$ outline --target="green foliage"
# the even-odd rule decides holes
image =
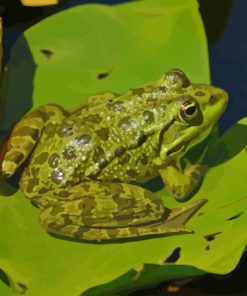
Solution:
[[[245,209],[247,205],[246,164],[246,146],[247,118],[238,123],[217,141],[212,141],[208,154],[211,167],[201,187],[192,200],[206,198],[210,201],[186,224],[195,231],[191,234],[163,237],[120,243],[97,244],[64,240],[48,235],[38,223],[39,210],[30,204],[23,194],[12,186],[2,181],[0,185],[0,264],[2,283],[0,281],[0,295],[22,294],[26,291],[25,295],[101,295],[126,295],[129,290],[157,283],[162,280],[197,275],[207,272],[222,274],[230,272],[236,265],[246,245],[247,238]],[[79,6],[50,17],[31,28],[17,42],[14,48],[3,80],[2,93],[6,98],[6,119],[3,125],[7,129],[26,108],[52,102],[61,104],[67,107],[74,107],[83,102],[87,95],[100,91],[124,92],[141,84],[156,79],[170,68],[182,68],[194,82],[209,82],[207,48],[203,29],[195,1],[163,0],[142,0],[114,6],[106,6],[93,4]],[[163,199],[166,206],[170,208],[182,206],[169,196],[163,187],[157,194]],[[175,263],[166,263],[167,258],[180,247],[180,256]],[[99,73],[109,73],[107,77],[99,79]],[[8,280],[13,292],[8,287]]]

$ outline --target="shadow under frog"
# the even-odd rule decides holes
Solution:
[[[213,126],[225,109],[228,97],[225,91],[209,85],[191,83],[187,77],[181,70],[173,69],[164,74],[158,81],[146,85],[122,95],[111,93],[100,94],[89,97],[88,102],[79,108],[69,112],[57,105],[44,105],[26,114],[14,127],[8,141],[1,168],[1,175],[6,178],[13,176],[20,166],[29,158],[28,163],[21,176],[20,186],[26,197],[41,210],[40,223],[48,232],[74,239],[93,241],[106,241],[138,238],[193,232],[184,226],[187,221],[199,208],[205,204],[206,200],[198,200],[175,209],[167,209],[159,198],[152,192],[135,184],[145,183],[160,174],[166,185],[166,189],[179,201],[184,201],[198,185],[207,170],[207,166],[202,162],[204,153],[196,163],[192,164],[187,161],[184,169],[180,162],[181,158],[190,148],[204,140],[209,134]]]

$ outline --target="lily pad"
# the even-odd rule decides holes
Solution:
[[[194,230],[193,234],[154,238],[136,241],[96,244],[59,239],[46,233],[38,223],[39,210],[31,205],[18,189],[2,181],[0,185],[0,279],[0,294],[51,295],[126,295],[127,291],[156,283],[165,279],[181,278],[210,272],[218,274],[228,273],[235,267],[246,245],[247,238],[246,227],[247,186],[246,181],[246,146],[247,118],[238,123],[219,139],[211,143],[208,160],[211,167],[205,178],[199,191],[193,196],[192,201],[207,197],[208,203],[186,224]],[[5,99],[5,118],[2,127],[7,130],[16,119],[27,109],[48,103],[59,103],[68,108],[75,107],[86,99],[87,95],[100,91],[124,92],[141,84],[156,79],[170,68],[182,68],[194,82],[209,82],[207,47],[203,27],[197,9],[197,1],[161,0],[143,0],[112,6],[91,4],[75,7],[48,18],[26,31],[13,48],[10,60],[5,70],[1,92]],[[164,187],[157,193],[169,208],[182,206],[167,194]]]

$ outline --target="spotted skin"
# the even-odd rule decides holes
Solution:
[[[206,170],[201,162],[193,165],[189,163],[184,171],[180,166],[180,159],[189,148],[201,141],[207,136],[211,128],[223,112],[227,103],[227,94],[222,90],[209,85],[191,83],[181,70],[170,70],[157,82],[134,89],[123,95],[111,93],[99,94],[89,97],[87,103],[78,108],[68,112],[58,105],[46,105],[28,113],[16,124],[9,138],[6,151],[4,154],[0,173],[6,177],[12,176],[24,161],[28,159],[28,164],[22,174],[20,184],[25,196],[41,209],[40,220],[41,225],[50,232],[78,239],[97,241],[165,234],[191,232],[183,224],[204,204],[205,199],[178,209],[168,210],[153,193],[137,185],[145,182],[160,174],[165,182],[168,191],[178,200],[182,200],[190,194],[200,181]]]
[[[155,194],[138,186],[122,183],[96,182],[86,182],[76,185],[66,192],[69,194],[64,199],[59,192],[47,192],[47,200],[42,199],[43,205],[40,216],[40,222],[42,226],[50,232],[61,235],[77,239],[82,239],[92,241],[111,240],[124,238],[143,237],[156,234],[187,233],[193,232],[183,225],[207,200],[200,200],[190,205],[177,209],[170,210],[164,207],[162,201],[155,196]],[[59,204],[57,201],[57,196],[59,196]]]

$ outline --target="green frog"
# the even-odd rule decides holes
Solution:
[[[185,227],[185,222],[207,201],[203,199],[172,210],[165,207],[162,201],[152,192],[140,186],[157,175],[161,176],[169,193],[180,201],[187,199],[200,182],[207,169],[201,160],[193,164],[187,162],[186,167],[182,169],[181,158],[188,149],[200,142],[209,134],[213,126],[225,110],[229,96],[224,90],[205,84],[193,84],[181,70],[172,69],[165,74],[156,82],[147,84],[121,95],[114,93],[97,94],[88,98],[87,103],[69,112],[58,105],[52,104],[44,105],[26,114],[14,127],[8,140],[2,163],[1,174],[7,178],[13,175],[24,161],[28,159],[27,164],[21,175],[20,186],[25,195],[35,205],[40,208],[40,223],[50,233],[81,240],[97,241],[178,233],[188,233],[193,231]]]

